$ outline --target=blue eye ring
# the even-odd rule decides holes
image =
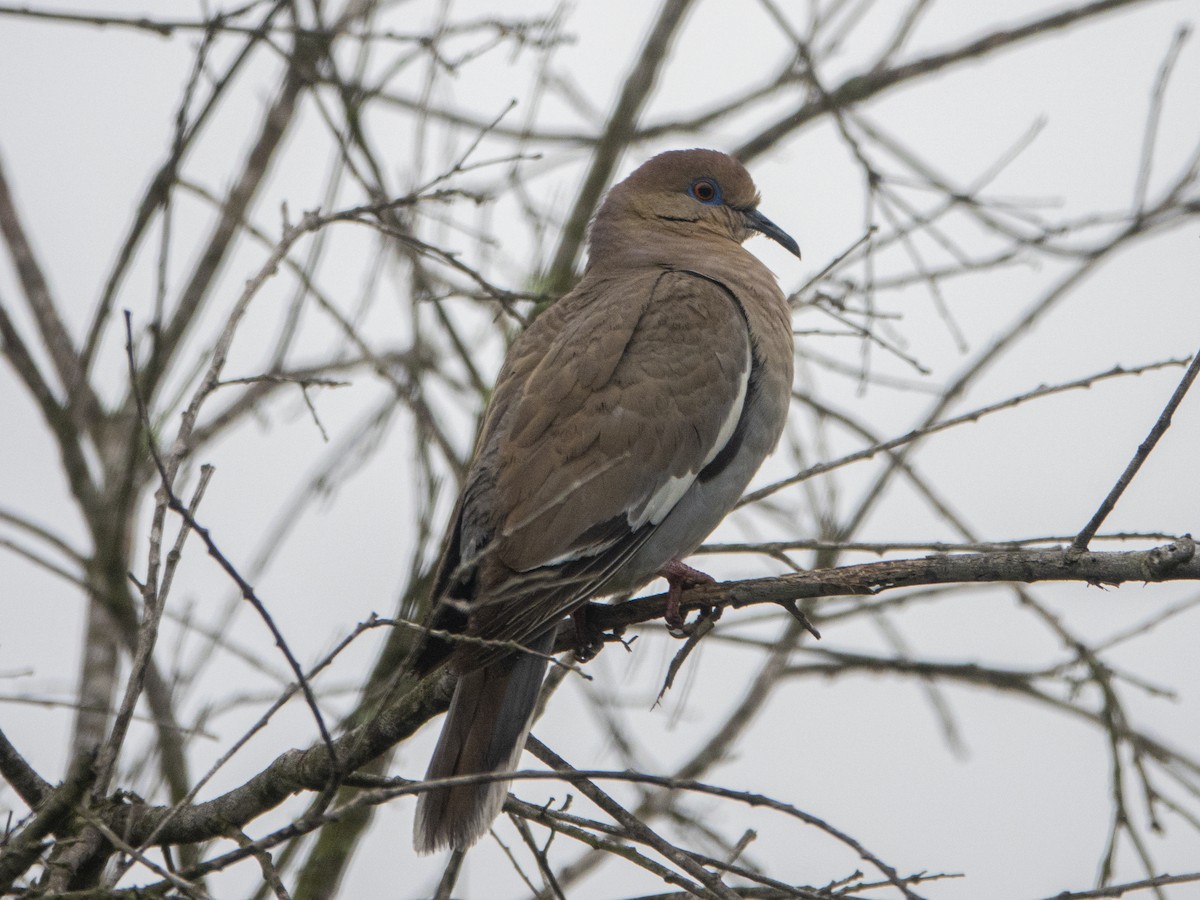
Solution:
[[[693,180],[688,189],[688,195],[705,205],[715,206],[724,203],[720,186],[713,178],[701,177]]]

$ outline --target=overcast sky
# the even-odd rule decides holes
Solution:
[[[1105,843],[1110,806],[1105,736],[1093,726],[979,689],[946,689],[961,748],[945,740],[923,690],[910,680],[798,679],[761,714],[740,755],[706,776],[713,783],[772,794],[852,834],[898,868],[963,874],[923,890],[937,900],[1034,898],[1090,885]],[[0,17],[0,157],[28,231],[75,336],[81,335],[138,198],[165,152],[197,38]],[[1040,122],[1038,136],[988,188],[988,196],[1035,205],[1048,219],[1127,208],[1133,194],[1151,88],[1176,31],[1200,6],[1179,0],[1142,5],[885,95],[861,111],[960,185],[968,185]],[[937,438],[918,459],[957,513],[990,540],[1074,533],[1087,521],[1157,416],[1182,372],[1176,367],[1032,404]],[[1200,230],[1194,222],[1107,262],[959,401],[954,413],[1091,373],[1190,355],[1200,343]],[[372,611],[390,615],[407,569],[408,437],[397,429],[361,471],[305,514],[258,586],[300,659],[312,660]],[[675,644],[652,634],[630,655],[609,650],[588,668],[601,688],[568,683],[535,731],[581,769],[619,764],[582,692],[615,692],[626,706],[650,771],[669,772],[734,701],[757,662],[746,649],[707,648],[662,707],[650,707]],[[0,547],[0,727],[46,779],[62,777],[73,711],[20,699],[72,700],[84,619],[79,590]],[[792,291],[863,235],[862,176],[837,132],[827,124],[800,132],[750,167],[763,192],[762,210],[801,243],[803,262],[760,239],[750,245]],[[886,332],[930,374],[876,350],[873,372],[941,386],[1065,271],[1050,262],[943,284],[952,327],[921,288],[885,297]],[[247,564],[300,482],[329,450],[301,402],[290,398],[206,456],[218,469],[204,518],[239,560]],[[691,15],[643,120],[670,120],[704,108],[785,60],[788,45],[759,3],[706,1]],[[1021,613],[1011,592],[996,587],[910,610],[900,622],[910,653],[953,662],[1056,665],[1064,652]],[[86,548],[49,436],[9,367],[0,364],[0,508],[19,512]],[[1193,609],[1110,656],[1141,680],[1174,688],[1173,697],[1130,696],[1144,729],[1200,757],[1200,612]],[[1200,529],[1200,397],[1192,396],[1104,530],[1179,534]],[[575,42],[552,58],[602,119],[649,21],[643,4],[578,0],[565,22]],[[763,813],[700,799],[724,834],[759,831],[749,854],[778,877],[819,885],[861,864],[815,833]],[[442,861],[410,856],[411,801],[384,806],[344,888],[344,897],[427,897]],[[460,215],[439,234],[500,283],[518,290],[555,243],[524,228],[512,196],[489,211]],[[1082,635],[1099,641],[1196,594],[1195,585],[1130,586],[1108,591],[1073,585],[1035,592]],[[279,77],[274,59],[262,57],[188,167],[190,178],[221,191]],[[320,118],[311,107],[256,207],[256,221],[277,231],[280,202],[294,212],[321,205],[329,151]],[[197,552],[182,569],[176,600],[280,673],[284,667],[259,623],[234,605],[224,577]],[[1061,6],[1032,0],[987,5],[945,0],[931,4],[902,58],[913,59]],[[1162,189],[1200,140],[1200,55],[1193,40],[1184,45],[1163,111],[1150,190]],[[497,52],[440,83],[436,101],[490,119],[516,98],[515,122],[527,113],[531,65]],[[801,374],[886,437],[905,433],[932,400],[802,368]],[[955,537],[909,488],[895,487],[856,536],[863,540],[951,540]],[[284,749],[311,741],[311,721],[299,706],[286,711],[214,781],[214,791],[233,787]],[[554,145],[531,164],[530,203],[566,214],[582,173],[582,156]],[[486,841],[468,858],[458,897],[522,896],[496,844]],[[1149,847],[1161,872],[1200,869],[1200,835],[1176,817]],[[377,133],[398,148],[394,183],[402,190],[426,180],[449,154],[429,152],[424,171],[413,165],[413,123],[399,114]],[[356,302],[361,261],[378,249],[368,229],[346,229],[335,240],[356,283],[338,285],[327,262],[323,283],[347,310]],[[225,654],[193,700],[264,691],[272,682]],[[316,398],[323,425],[333,438],[351,428],[375,396],[354,385]],[[881,2],[822,76],[837,85],[894,21]],[[346,710],[380,643],[368,637],[329,676],[330,710]],[[654,882],[610,864],[569,896],[614,897],[655,891]],[[179,204],[173,274],[184,272],[209,223],[204,206]],[[212,720],[196,759],[228,745],[262,709],[250,702]],[[155,264],[150,253],[135,269],[119,302],[144,323],[152,312]],[[703,135],[705,145],[729,150],[799,94]],[[118,397],[126,376],[119,319],[113,319],[96,375]],[[890,647],[874,627],[824,628],[827,648],[885,653]],[[279,308],[260,304],[239,336],[230,375],[259,358],[255,343]],[[595,123],[552,96],[534,108],[538,127],[593,131]],[[265,256],[247,242],[224,267],[225,309]],[[434,724],[398,752],[391,771],[418,777],[437,733]],[[395,30],[416,31],[432,18],[432,3],[398,3],[385,19]],[[780,571],[753,557],[720,557],[709,569],[725,578]],[[0,266],[0,299],[31,335],[8,256]],[[453,17],[529,13],[533,3],[455,3]],[[848,469],[818,488],[856,497],[878,469]],[[811,336],[814,350],[858,364],[857,340]],[[169,625],[159,654],[192,660],[200,645]],[[372,312],[370,327],[398,335],[407,326],[398,308]],[[732,541],[763,534],[737,516],[717,536]],[[619,165],[622,176],[670,141],[635,148]],[[164,5],[104,2],[107,12],[161,14]],[[798,329],[838,330],[826,316],[802,310]],[[562,786],[521,785],[522,798],[562,797]],[[1119,881],[1142,874],[1128,845],[1120,855]],[[487,224],[501,243],[482,249],[466,227]],[[236,897],[254,873],[245,868],[216,893]],[[857,450],[862,440],[835,432],[829,453]],[[778,3],[802,30],[808,4]],[[318,348],[334,338],[319,322],[305,341]],[[21,804],[0,786],[0,816]],[[200,16],[195,4],[176,3],[171,15]],[[774,459],[769,473],[787,474],[796,460]],[[489,349],[481,358],[490,378],[499,360]],[[759,623],[744,630],[765,637],[779,629]],[[218,325],[215,317],[195,339],[200,347]],[[881,257],[881,277],[903,259]],[[720,627],[740,633],[735,612]],[[362,202],[348,187],[339,202]]]

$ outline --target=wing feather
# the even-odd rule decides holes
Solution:
[[[591,279],[541,315],[513,346],[498,383],[462,499],[454,558],[481,569],[472,583],[470,632],[480,638],[526,641],[583,601],[601,594],[614,577],[630,578],[622,569],[737,433],[750,386],[753,352],[746,319],[733,293],[715,280],[684,271],[649,269],[630,277]],[[476,665],[487,651],[469,651]]]

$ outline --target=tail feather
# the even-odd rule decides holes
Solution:
[[[547,663],[545,657],[522,653],[513,655],[460,677],[425,779],[487,773],[515,771],[532,721]],[[418,853],[428,854],[445,847],[464,850],[485,834],[503,806],[511,782],[504,780],[480,784],[438,788],[419,794],[415,819],[414,846]],[[554,634],[553,629],[533,643],[531,649],[542,655],[549,652]]]

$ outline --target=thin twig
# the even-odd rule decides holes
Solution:
[[[818,464],[745,495],[739,502],[739,507],[755,503],[787,487],[852,463],[868,459],[935,434],[998,412],[1014,408],[1030,401],[1072,390],[1088,389],[1101,381],[1128,375],[1137,375],[1167,367],[1184,365],[1185,359],[1171,359],[1136,367],[1125,368],[1120,366],[1072,381],[1050,386],[1044,385],[1014,397],[938,422],[930,422],[901,436],[827,462]]]
[[[1124,471],[1091,519],[1076,537],[1068,553],[1069,558],[1075,558],[1086,550],[1092,538],[1114,507],[1158,442],[1171,424],[1173,415],[1200,371],[1200,351],[1192,357],[1192,361],[1148,435],[1140,445]]]
[[[130,362],[134,375],[134,392],[140,417],[144,427],[150,454],[161,480],[161,487],[169,506],[204,543],[208,553],[237,585],[244,599],[250,603],[269,630],[300,685],[318,728],[321,737],[330,755],[331,768],[331,781],[335,780],[340,769],[332,738],[326,726],[310,684],[278,627],[255,591],[217,546],[208,529],[198,523],[188,506],[183,503],[173,491],[171,475],[153,440],[149,418],[143,401],[132,355],[132,333],[131,314],[126,311],[126,325],[130,351]],[[210,370],[210,379],[214,381],[219,369],[215,372]]]

